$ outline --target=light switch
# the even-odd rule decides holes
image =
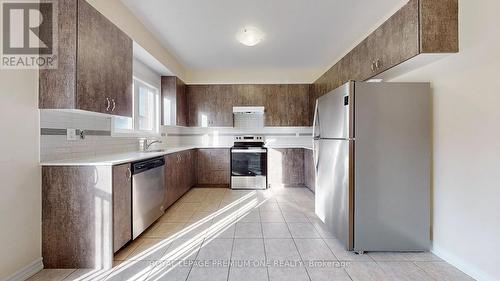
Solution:
[[[67,131],[67,140],[70,141],[74,141],[78,140],[76,129],[74,129],[68,128]]]

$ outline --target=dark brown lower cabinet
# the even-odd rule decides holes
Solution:
[[[178,184],[177,174],[178,176],[178,170],[176,154],[170,154],[165,156],[165,168],[164,166],[165,172],[164,171],[165,179],[164,181],[165,185],[165,198],[164,203],[165,209],[172,205],[176,200],[176,195],[175,188]]]
[[[185,191],[187,191],[192,187],[196,185],[197,181],[197,173],[196,169],[197,157],[197,151],[193,149],[186,152],[186,169],[185,173],[187,174],[188,190]]]
[[[166,155],[165,158],[166,165],[165,166],[165,208],[167,208],[177,201],[181,197],[192,187],[196,184],[196,173],[195,169],[196,157],[196,150],[189,150]]]
[[[111,268],[113,263],[113,200],[112,196],[113,188],[113,172],[111,166],[44,166],[42,170],[42,255],[45,268]]]
[[[120,165],[113,166],[113,234],[113,252],[115,253],[131,240],[132,240],[132,196],[131,173],[130,167],[132,166],[128,163]]]
[[[204,187],[229,187],[230,181],[230,149],[209,148],[207,149],[198,149],[197,154],[197,186]]]
[[[304,149],[304,176],[305,186],[311,190],[311,191],[315,192],[315,167],[313,155],[313,150],[308,149]]]
[[[303,187],[305,183],[304,176],[304,149],[300,148],[292,148],[288,149],[268,149],[268,183],[273,187]]]

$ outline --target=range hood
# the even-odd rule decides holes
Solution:
[[[241,106],[237,107],[233,107],[233,123],[235,128],[249,129],[260,128],[264,128],[264,118],[265,108],[257,106]]]
[[[233,114],[264,114],[265,110],[265,107],[261,107],[255,106],[256,107],[248,106],[242,106],[238,107],[233,107]]]

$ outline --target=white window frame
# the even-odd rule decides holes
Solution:
[[[123,137],[157,137],[161,136],[160,131],[160,91],[157,87],[150,84],[139,78],[134,76],[133,79],[133,104],[132,129],[120,129],[115,127],[115,119],[121,116],[114,116],[111,123],[112,131],[112,136]],[[155,93],[155,101],[154,112],[153,114],[155,119],[154,121],[153,130],[139,130],[139,105],[138,103],[139,99],[139,95],[138,86],[137,82],[147,87]]]

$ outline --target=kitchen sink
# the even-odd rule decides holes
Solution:
[[[163,149],[158,149],[156,150],[151,150],[143,151],[147,153],[152,153],[165,152],[165,150]]]

